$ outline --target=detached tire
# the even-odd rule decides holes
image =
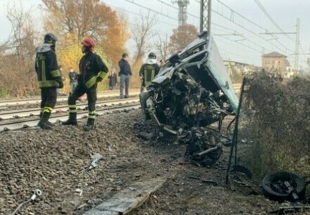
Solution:
[[[295,192],[297,195],[299,199],[298,200],[303,199],[305,195],[305,190],[306,184],[304,179],[297,175],[291,172],[279,171],[280,172],[275,172],[264,177],[262,184],[263,188],[263,192],[264,196],[265,196],[272,200],[282,201],[286,200],[291,201],[297,201],[292,197],[292,192]],[[285,185],[284,182],[286,181],[290,183],[290,185],[295,189],[290,193],[289,190]]]
[[[142,92],[144,93],[140,93],[139,98],[140,96],[140,101],[142,112],[143,115],[145,120],[147,120],[151,119],[151,118],[147,110],[146,104],[146,100],[151,96],[147,93],[149,92]]]

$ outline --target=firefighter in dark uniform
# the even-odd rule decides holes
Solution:
[[[148,86],[154,78],[159,72],[160,68],[156,60],[156,55],[152,52],[150,53],[149,54],[146,63],[144,63],[141,67],[139,72],[139,76],[141,81],[141,85],[140,92],[141,94],[144,90],[144,88]]]
[[[68,99],[69,111],[69,119],[61,124],[66,125],[77,125],[77,119],[76,100],[81,96],[86,93],[87,94],[88,106],[89,113],[87,123],[83,128],[87,131],[94,129],[94,123],[96,115],[95,110],[95,106],[97,98],[97,83],[102,81],[104,77],[108,72],[108,68],[102,60],[100,56],[94,53],[94,49],[95,43],[91,39],[87,38],[82,41],[82,51],[84,54],[79,63],[79,69],[80,73],[78,79],[78,85]]]
[[[44,43],[36,49],[35,69],[37,73],[38,80],[39,86],[41,90],[41,107],[40,120],[38,126],[44,129],[52,129],[53,125],[49,120],[52,111],[55,106],[57,98],[57,88],[63,88],[63,83],[60,72],[55,51],[55,47],[57,39],[55,35],[51,33],[47,33],[44,37]]]

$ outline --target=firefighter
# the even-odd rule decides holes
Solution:
[[[104,77],[108,72],[108,68],[102,60],[100,56],[94,53],[95,44],[91,38],[87,38],[82,41],[82,52],[84,54],[79,63],[79,67],[80,73],[78,77],[78,85],[69,97],[68,99],[69,111],[69,119],[61,124],[66,125],[77,125],[77,119],[76,100],[84,94],[87,93],[88,107],[89,112],[86,126],[85,124],[83,128],[87,131],[94,129],[94,123],[96,115],[95,110],[95,106],[97,98],[97,83],[102,81]]]
[[[140,93],[142,93],[143,92],[145,87],[147,87],[158,73],[160,68],[156,60],[156,55],[152,52],[150,53],[149,54],[146,63],[144,63],[141,67],[139,72],[139,76],[141,81],[141,86]]]
[[[53,125],[49,120],[52,111],[55,106],[57,98],[57,88],[63,88],[63,83],[61,75],[57,61],[57,57],[55,51],[55,47],[57,39],[55,35],[51,33],[47,33],[44,37],[44,43],[36,49],[36,53],[35,66],[35,70],[37,74],[39,86],[41,90],[41,107],[40,120],[38,126],[44,129],[52,129]]]

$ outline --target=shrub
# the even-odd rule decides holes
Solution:
[[[286,80],[274,78],[264,72],[259,72],[245,79],[245,87],[239,122],[238,151],[239,162],[251,169],[255,176],[261,177],[275,170],[284,170],[297,172],[302,175],[306,175],[310,169],[309,153],[310,139],[310,81],[306,78],[296,77],[292,79]]]

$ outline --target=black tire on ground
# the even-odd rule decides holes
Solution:
[[[304,179],[297,175],[291,172],[279,171],[280,172],[275,172],[268,175],[263,178],[262,187],[263,185],[263,192],[264,196],[265,196],[272,200],[283,201],[287,200],[290,201],[297,201],[293,197],[292,193],[288,192],[288,188],[284,185],[284,182],[287,181],[293,186],[294,190],[294,191],[297,195],[299,199],[304,199],[305,194],[305,190],[306,184]]]
[[[140,101],[142,113],[144,117],[145,121],[146,120],[152,119],[151,118],[147,110],[146,105],[146,100],[151,96],[147,93],[149,92],[141,92],[139,98],[140,96]]]
[[[239,172],[244,174],[248,179],[252,179],[252,175],[251,171],[247,168],[243,166],[239,165],[234,165],[229,172],[232,173],[234,173]]]

